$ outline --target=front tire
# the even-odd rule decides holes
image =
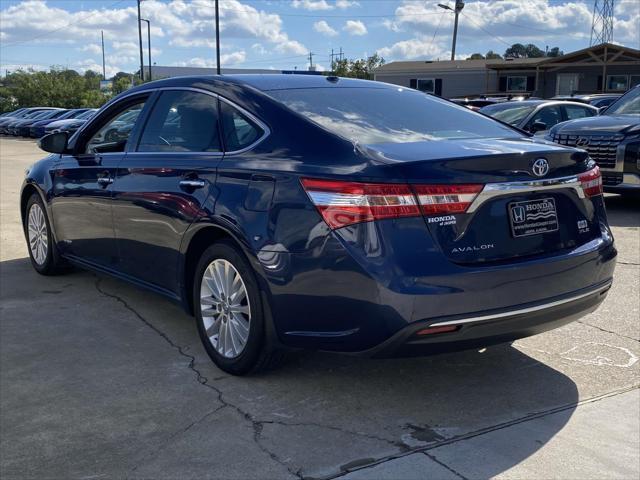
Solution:
[[[195,315],[199,334],[206,351],[214,363],[225,372],[235,375],[243,375],[265,369],[270,364],[275,352],[268,347],[265,337],[265,320],[262,300],[254,272],[242,253],[231,242],[223,241],[211,246],[203,253],[195,271],[193,298]]]
[[[49,220],[47,216],[45,207],[40,197],[37,193],[33,193],[27,202],[26,211],[24,222],[24,229],[28,247],[30,259],[33,267],[37,272],[43,275],[53,275],[61,272],[64,266],[62,260],[59,256],[52,234]]]

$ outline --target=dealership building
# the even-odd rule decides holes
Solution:
[[[375,71],[375,80],[416,89],[448,98],[500,93],[518,95],[525,94],[545,98],[576,93],[621,93],[640,83],[640,50],[609,43],[605,43],[555,57],[484,60],[425,61],[400,61],[387,63]]]

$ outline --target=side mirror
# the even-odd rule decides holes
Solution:
[[[606,111],[608,109],[608,105],[606,106],[600,107],[598,110],[597,115],[603,115]]]
[[[67,152],[68,136],[68,132],[57,132],[45,136],[41,138],[38,142],[38,147],[47,152],[61,154]]]
[[[532,133],[536,133],[538,132],[547,130],[547,127],[546,123],[539,121],[535,121],[530,127],[531,134]]]

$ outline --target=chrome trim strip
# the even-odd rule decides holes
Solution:
[[[488,315],[467,318],[430,324],[429,327],[455,325],[471,323],[497,319],[540,311],[564,304],[572,302],[606,290],[612,286],[612,280],[607,282],[607,283],[589,291],[575,296],[531,307]]]
[[[483,189],[468,208],[466,213],[473,213],[478,209],[486,202],[497,197],[525,193],[567,188],[575,191],[579,198],[584,199],[585,195],[577,175],[565,177],[516,182],[492,183],[486,184]]]

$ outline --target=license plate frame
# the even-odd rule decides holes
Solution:
[[[559,221],[555,201],[553,197],[548,197],[509,203],[508,208],[509,221],[511,229],[512,237],[517,238],[554,232],[559,229]]]

